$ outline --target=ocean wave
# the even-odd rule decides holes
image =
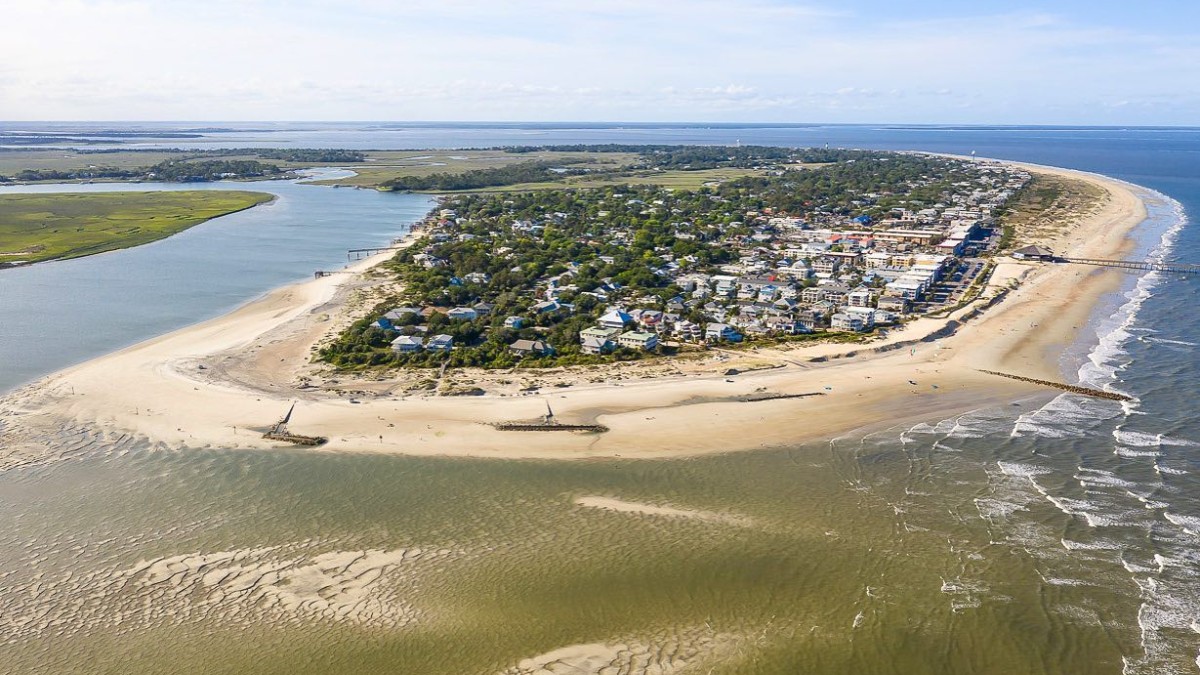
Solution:
[[[1123,546],[1119,543],[1113,541],[1100,539],[1088,542],[1082,542],[1070,540],[1064,538],[1059,541],[1063,547],[1070,551],[1080,551],[1078,550],[1092,551],[1122,550]]]
[[[1200,443],[1191,440],[1169,437],[1162,434],[1155,434],[1116,428],[1113,432],[1113,436],[1120,445],[1139,447],[1155,447],[1168,446],[1191,447],[1200,447]]]
[[[1147,457],[1156,458],[1162,456],[1162,452],[1157,450],[1141,450],[1118,445],[1113,450],[1115,455],[1125,458],[1136,458]]]
[[[1010,437],[1034,436],[1054,439],[1073,438],[1083,435],[1087,428],[1105,419],[1112,417],[1113,411],[1109,402],[1068,394],[1062,394],[1053,399],[1039,409],[1020,415],[1013,423]]]
[[[1136,486],[1134,482],[1118,477],[1110,471],[1106,471],[1095,469],[1089,469],[1081,467],[1079,472],[1074,476],[1085,489],[1089,488],[1112,487],[1123,488],[1127,490]]]
[[[1032,478],[1039,475],[1044,475],[1052,473],[1052,470],[1041,466],[1011,462],[1001,460],[996,462],[1003,474],[1010,476]]]
[[[1140,311],[1146,301],[1168,277],[1157,271],[1150,271],[1139,278],[1134,287],[1126,295],[1126,300],[1114,315],[1110,330],[1099,337],[1097,344],[1088,354],[1077,374],[1080,383],[1099,388],[1106,388],[1119,380],[1119,372],[1130,364],[1130,356],[1127,345],[1130,340],[1151,330],[1136,326]],[[1153,207],[1146,220],[1161,220],[1167,223],[1157,244],[1146,257],[1149,262],[1164,262],[1174,248],[1180,233],[1187,222],[1185,212],[1181,203],[1163,194],[1150,190],[1151,197],[1171,207],[1169,213],[1160,214]]]
[[[1189,473],[1187,470],[1179,469],[1159,464],[1155,464],[1155,471],[1161,475],[1186,475]]]
[[[1161,344],[1188,347],[1193,347],[1198,346],[1198,343],[1188,341],[1162,338],[1158,338],[1150,336],[1146,336],[1138,339],[1144,342],[1156,344]]]
[[[1192,535],[1197,535],[1200,531],[1200,517],[1191,516],[1172,513],[1166,510],[1163,514],[1166,520],[1179,527],[1185,532]]]

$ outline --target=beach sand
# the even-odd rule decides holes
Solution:
[[[298,401],[290,427],[294,433],[327,436],[330,442],[312,452],[344,451],[513,458],[672,457],[796,444],[903,424],[943,419],[968,411],[1058,392],[978,372],[987,369],[1062,381],[1058,356],[1087,322],[1099,298],[1119,287],[1123,272],[1070,265],[1050,265],[1002,259],[980,299],[943,319],[921,318],[870,343],[712,352],[702,357],[607,367],[507,372],[453,371],[446,379],[458,386],[477,384],[489,392],[482,396],[440,396],[407,388],[412,379],[331,375],[310,362],[317,344],[345,326],[372,291],[388,283],[355,275],[336,275],[278,289],[229,314],[58,372],[8,395],[0,404],[1,467],[36,460],[46,453],[45,439],[80,433],[136,438],[173,447],[265,448],[286,446],[262,438],[262,432]],[[1101,176],[1023,164],[1028,170],[1082,179],[1105,190],[1105,198],[1050,244],[1057,253],[1081,257],[1119,257],[1129,249],[1129,234],[1146,216],[1145,206],[1133,187]],[[560,422],[597,422],[611,429],[603,434],[508,432],[496,430],[488,423],[537,419],[549,403]],[[819,395],[752,402],[731,399],[765,393]],[[363,273],[386,258],[387,254],[359,262],[353,269]],[[979,308],[1000,291],[1008,295],[984,310]]]

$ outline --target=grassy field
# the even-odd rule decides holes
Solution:
[[[450,150],[446,151],[368,151],[366,161],[349,167],[359,175],[339,180],[319,181],[315,184],[372,187],[396,178],[445,173],[456,174],[473,170],[500,167],[520,162],[536,161],[561,163],[565,166],[592,168],[600,173],[617,170],[635,160],[638,155],[627,153],[548,152],[510,153],[497,150]]]
[[[570,176],[561,181],[530,183],[484,188],[480,190],[469,190],[460,192],[515,192],[552,189],[591,188],[619,185],[655,185],[667,188],[692,190],[747,176],[762,175],[762,171],[752,169],[723,168],[702,170],[679,170],[622,172],[584,176]]]
[[[1029,184],[1016,195],[1001,220],[1004,230],[1001,248],[1009,248],[1036,243],[1041,244],[1060,234],[1078,220],[1078,214],[1096,208],[1103,196],[1099,188],[1084,181],[1052,175],[1036,174]]]
[[[705,185],[762,173],[751,169],[717,169],[690,171],[631,171],[627,168],[640,158],[636,153],[550,152],[509,153],[499,150],[417,150],[413,151],[368,151],[364,162],[347,165],[357,174],[348,178],[318,181],[312,184],[363,187],[374,187],[393,179],[442,173],[454,174],[530,161],[558,163],[565,167],[592,169],[593,173],[588,175],[565,176],[559,180],[484,188],[483,192],[504,192],[570,188],[588,188],[627,184],[646,184],[681,189],[697,189]],[[170,159],[183,157],[186,153],[166,152],[125,152],[90,154],[67,150],[30,149],[0,153],[0,175],[13,175],[22,170],[80,171],[100,167],[129,169],[149,166]],[[261,160],[291,170],[324,165],[320,163],[273,160]],[[224,160],[256,160],[257,154],[220,157]]]
[[[11,176],[23,170],[56,171],[80,171],[102,167],[108,167],[122,169],[131,169],[150,166],[169,159],[180,157],[182,153],[172,152],[137,152],[83,153],[72,150],[56,149],[30,149],[0,152],[0,175]]]
[[[79,257],[144,244],[161,239],[213,218],[249,208],[272,199],[270,194],[244,191],[204,191],[92,193],[0,194],[0,263],[29,263]]]

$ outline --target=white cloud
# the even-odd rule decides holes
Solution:
[[[517,0],[506,2],[475,0],[291,0],[212,0],[202,3],[162,0],[0,0],[0,118],[19,119],[515,119],[1068,122],[1106,122],[1131,110],[1142,116],[1127,122],[1185,122],[1197,118],[1200,58],[1194,37],[1149,35],[1114,26],[1089,25],[1044,12],[1005,15],[896,20],[851,12],[832,2],[677,0]],[[1189,106],[1171,110],[1172,100]]]

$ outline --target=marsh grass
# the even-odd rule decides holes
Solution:
[[[271,194],[243,191],[203,191],[0,194],[0,262],[37,262],[80,257],[144,244],[170,236],[208,220],[252,207],[272,199]]]

